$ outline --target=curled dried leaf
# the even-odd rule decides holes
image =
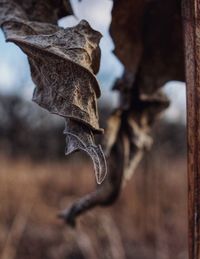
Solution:
[[[37,35],[37,30],[35,29],[35,35],[21,35],[12,34],[7,36],[7,40],[15,43],[28,55],[31,68],[32,78],[37,86],[34,92],[33,99],[36,103],[54,113],[64,117],[68,117],[82,122],[90,127],[95,131],[101,131],[98,122],[97,105],[96,100],[100,95],[100,89],[97,81],[93,73],[92,67],[94,64],[92,57],[92,50],[99,52],[98,48],[98,43],[101,37],[99,33],[97,34],[96,41],[93,45],[88,41],[86,30],[89,25],[86,21],[83,21],[75,27],[66,29],[58,29],[55,33],[46,35]],[[100,56],[94,61],[99,63]],[[88,33],[93,32],[88,30]]]
[[[30,14],[30,10],[34,5],[36,1],[23,1],[21,6],[18,5],[18,1],[4,0],[0,0],[0,23],[6,36],[6,40],[16,44],[27,54],[31,70],[31,75],[36,87],[33,95],[33,99],[37,104],[51,112],[59,115],[65,118],[67,122],[65,132],[67,135],[67,155],[69,150],[78,149],[85,151],[92,158],[98,183],[102,182],[107,171],[105,158],[101,147],[94,144],[93,133],[100,133],[103,131],[99,126],[99,121],[97,107],[97,98],[100,97],[100,89],[95,74],[98,72],[100,63],[100,54],[99,42],[102,36],[100,33],[92,29],[87,21],[82,20],[78,25],[73,27],[64,29],[52,24],[59,17],[67,11],[61,7],[57,2],[65,4],[69,2],[64,0],[58,2],[51,0],[46,2],[38,0],[36,9]],[[44,12],[44,18],[37,18],[37,15]],[[50,14],[52,10],[58,14],[56,19],[55,14]],[[46,4],[49,8],[44,11]],[[55,11],[52,7],[55,6]],[[50,21],[51,23],[45,23]]]

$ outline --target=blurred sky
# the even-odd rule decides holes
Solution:
[[[97,77],[98,77],[102,91],[102,95],[101,100],[107,101],[116,105],[117,101],[117,93],[111,92],[110,90],[114,81],[118,77],[120,77],[123,72],[123,67],[122,65],[112,52],[114,45],[108,31],[111,20],[112,1],[108,0],[85,0],[80,2],[77,0],[71,0],[71,2],[76,18],[72,16],[67,17],[60,20],[59,25],[64,27],[76,25],[81,19],[86,19],[91,25],[95,29],[101,32],[103,35],[100,46],[102,51],[102,55],[100,71]],[[26,56],[18,47],[11,43],[5,43],[3,34],[0,30],[0,93],[7,94],[18,94],[27,99],[31,99],[34,85],[31,79],[28,62]],[[164,88],[164,90],[170,98],[173,103],[167,111],[165,116],[172,121],[178,120],[185,123],[185,84],[178,82],[169,82]]]

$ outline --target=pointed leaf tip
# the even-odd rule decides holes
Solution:
[[[66,122],[66,127],[64,131],[64,134],[66,134],[66,150],[65,154],[67,155],[76,151],[80,150],[85,152],[92,158],[97,184],[101,184],[104,180],[106,176],[107,172],[107,165],[104,153],[103,152],[101,145],[95,145],[94,141],[94,137],[92,131],[86,126],[78,122],[72,121],[74,120],[67,119]]]

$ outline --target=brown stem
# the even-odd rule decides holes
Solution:
[[[101,206],[107,206],[112,204],[117,198],[120,192],[122,180],[123,172],[124,160],[123,162],[124,156],[124,152],[122,140],[122,137],[119,137],[119,141],[114,145],[108,164],[109,169],[108,174],[104,182],[100,185],[99,185],[95,191],[85,196],[79,200],[72,204],[72,206],[61,212],[58,216],[63,219],[64,219],[66,223],[72,226],[75,226],[76,217],[90,209],[100,205]]]

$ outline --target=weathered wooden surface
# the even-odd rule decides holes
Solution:
[[[189,223],[189,259],[200,259],[200,0],[183,0],[183,18],[185,42],[185,59],[186,71],[187,93],[187,114],[188,144],[188,201]]]

